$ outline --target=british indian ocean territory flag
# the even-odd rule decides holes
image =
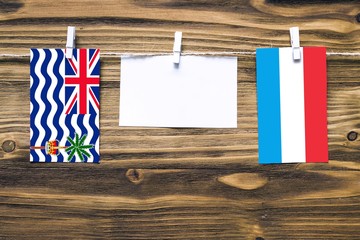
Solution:
[[[85,162],[98,163],[100,159],[99,150],[99,107],[100,94],[99,90],[100,78],[100,49],[73,49],[73,56],[70,60],[65,57],[65,50],[61,49],[31,49],[30,56],[30,162]]]
[[[301,49],[301,60],[295,61],[292,54],[292,48],[265,48],[256,50],[257,93],[258,107],[258,126],[259,164],[283,163],[320,162],[328,162],[327,116],[327,84],[326,61],[326,48],[322,47],[305,47]]]

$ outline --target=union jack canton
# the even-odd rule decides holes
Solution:
[[[80,114],[99,113],[99,86],[100,78],[99,55],[100,49],[75,49],[73,58],[65,60],[65,108],[66,114]]]

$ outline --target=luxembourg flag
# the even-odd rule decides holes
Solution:
[[[265,48],[256,50],[257,88],[258,112],[259,163],[262,164],[314,162],[328,162],[327,116],[327,84],[326,61],[326,47],[307,47],[301,48],[301,60],[295,61],[292,55],[292,47],[288,48]]]

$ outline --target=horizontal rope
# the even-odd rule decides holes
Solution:
[[[185,56],[189,55],[198,56],[233,56],[250,55],[254,55],[257,53],[254,51],[241,51],[239,52],[182,52],[181,55]],[[165,53],[157,52],[141,53],[119,52],[102,52],[101,55],[103,57],[120,57],[141,56],[166,56],[174,54],[171,52]],[[327,52],[326,55],[329,56],[360,56],[360,52]],[[30,54],[0,54],[0,57],[7,58],[17,58],[30,57]]]

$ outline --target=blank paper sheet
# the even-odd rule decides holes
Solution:
[[[119,122],[119,126],[158,127],[191,128],[237,128],[237,57],[192,56],[182,56],[179,65],[172,62],[173,56],[163,56],[129,57],[121,57],[120,111]]]

